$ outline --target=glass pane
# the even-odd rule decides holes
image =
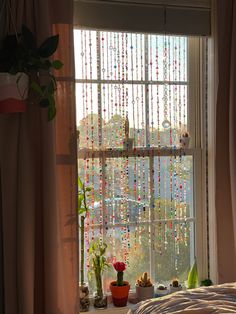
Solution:
[[[187,45],[188,41],[187,37],[170,36],[154,35],[148,35],[148,79],[151,81],[178,81],[187,82]]]
[[[110,158],[106,159],[105,172],[105,184],[106,188],[105,193],[105,214],[107,223],[112,224],[132,222],[147,221],[150,219],[149,200],[150,200],[149,177],[149,158]]]
[[[89,148],[98,149],[99,145],[99,126],[103,127],[102,122],[98,113],[98,85],[89,83],[76,83],[76,97],[77,109],[76,113],[77,117],[78,143],[78,148]]]
[[[188,130],[188,102],[188,89],[186,85],[149,85],[149,116],[151,128],[150,129],[150,142],[152,147],[161,146],[161,147],[165,146],[178,147],[180,138],[182,132]]]
[[[76,79],[97,79],[97,42],[97,31],[81,30],[74,30],[74,40],[75,62],[75,75]]]
[[[180,156],[161,157],[159,156],[154,158],[154,215],[156,220],[165,219],[185,219],[189,217],[194,217],[193,204],[193,156]]]
[[[100,38],[101,54],[101,78],[105,80],[144,80],[145,71],[144,60],[144,34],[136,34],[113,32],[101,32]]]
[[[134,146],[144,146],[146,142],[146,119],[145,106],[144,85],[118,84],[102,84],[101,90],[102,106],[102,122],[104,126],[102,131],[103,147],[106,148],[123,148],[123,143],[125,140],[125,126],[126,116],[129,120],[129,137],[133,139],[134,143]]]
[[[144,269],[148,271],[150,270],[150,248],[149,231],[149,227],[145,226],[138,226],[134,227],[130,226],[123,226],[122,228],[118,228],[118,227],[108,230],[104,238],[104,239],[108,244],[108,256],[110,260],[115,261],[125,261],[128,266],[124,273],[124,279],[130,282],[132,288],[135,288],[135,283],[137,279],[144,271]],[[116,273],[112,266],[105,274],[104,278],[105,286],[106,290],[109,290],[109,284],[112,280],[116,280]]]
[[[194,224],[187,221],[186,222],[173,224],[170,229],[165,223],[159,223],[155,228],[154,234],[155,238],[154,246],[155,258],[155,265],[154,270],[155,276],[155,281],[159,283],[169,284],[171,280],[176,278],[183,282],[187,279],[188,272],[193,262],[194,258]]]

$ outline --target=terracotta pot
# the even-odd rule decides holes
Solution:
[[[19,72],[18,74],[12,75],[8,73],[0,73],[0,113],[4,113],[25,112],[26,110],[26,100],[28,96],[28,90],[29,80],[28,76],[24,73]]]
[[[129,282],[125,281],[124,282],[125,285],[123,286],[118,286],[116,285],[116,281],[114,281],[110,283],[110,289],[112,296],[113,304],[118,307],[123,307],[127,305],[128,298],[130,287],[130,286]]]

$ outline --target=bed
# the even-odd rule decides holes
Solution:
[[[202,314],[217,313],[221,314],[228,313],[236,313],[236,283],[229,283],[225,284],[208,287],[202,287],[195,289],[177,292],[160,298],[152,299],[141,302],[134,306],[129,312],[129,314],[168,314],[177,314],[181,313],[188,314]]]

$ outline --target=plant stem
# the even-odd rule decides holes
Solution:
[[[84,285],[84,225],[85,217],[83,216],[81,216],[81,236],[80,234],[81,240],[81,266],[80,264],[81,270],[80,268],[81,277],[80,279],[81,285]]]
[[[123,280],[123,271],[121,272],[117,272],[117,286],[123,286],[124,285]]]
[[[97,296],[101,297],[102,299],[103,295],[102,286],[101,269],[99,267],[95,272],[96,281],[97,289]]]

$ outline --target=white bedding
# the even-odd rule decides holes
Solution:
[[[228,313],[236,313],[236,283],[227,283],[222,285],[207,287],[203,287],[191,290],[183,291],[168,295],[164,297],[144,301],[136,305],[133,309],[129,311],[129,314],[171,314],[177,314],[181,313],[188,314],[202,314],[217,313],[221,314]]]

